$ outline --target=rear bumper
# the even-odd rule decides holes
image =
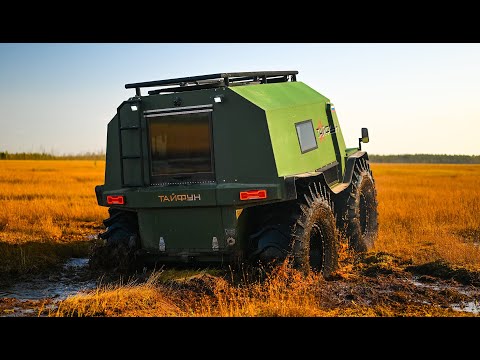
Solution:
[[[123,196],[125,200],[125,207],[132,209],[145,209],[198,207],[221,206],[233,206],[242,207],[246,205],[258,203],[267,203],[285,199],[287,196],[287,191],[284,179],[276,183],[240,184],[239,183],[229,184],[205,184],[185,186],[186,185],[172,186],[157,186],[124,188],[116,189],[105,188],[105,185],[96,185],[95,190],[97,202],[100,206],[111,206],[107,204],[107,196]],[[267,198],[242,200],[240,193],[246,191],[252,191],[265,190]]]

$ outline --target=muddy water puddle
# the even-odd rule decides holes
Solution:
[[[480,315],[480,289],[472,286],[454,285],[438,281],[427,282],[421,281],[421,277],[415,276],[410,280],[412,284],[419,288],[426,288],[446,295],[450,294],[450,296],[454,295],[458,298],[463,298],[459,301],[451,300],[449,305],[453,310],[458,311],[471,313],[476,315]]]
[[[87,291],[96,287],[97,283],[96,277],[88,270],[88,258],[70,258],[60,267],[57,270],[46,273],[25,275],[9,282],[5,283],[0,286],[0,316],[37,316],[39,306],[45,309],[54,308],[56,302],[82,291]]]
[[[38,300],[48,298],[62,300],[80,291],[92,289],[96,286],[96,281],[90,278],[87,271],[88,263],[88,258],[70,258],[63,266],[59,272],[32,276],[28,279],[19,281],[7,286],[6,288],[0,288],[0,298],[15,298],[19,300]]]

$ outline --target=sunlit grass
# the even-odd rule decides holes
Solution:
[[[399,309],[392,309],[387,302],[369,306],[353,303],[348,306],[339,307],[328,294],[330,284],[316,273],[305,277],[285,264],[274,272],[263,282],[232,282],[227,277],[202,275],[196,280],[206,282],[206,292],[189,290],[188,285],[196,275],[162,272],[162,276],[153,275],[146,283],[129,282],[125,284],[102,286],[92,292],[78,294],[63,301],[51,316],[197,316],[222,317],[291,316],[398,316]],[[440,260],[462,267],[480,269],[480,189],[477,185],[480,179],[480,165],[371,164],[377,187],[379,206],[379,237],[372,252],[383,252],[392,254],[412,264],[422,264]],[[105,161],[57,161],[0,161],[0,271],[20,269],[27,270],[40,264],[50,264],[74,252],[86,254],[81,244],[88,244],[88,235],[97,234],[102,228],[102,220],[108,216],[107,209],[96,204],[94,186],[103,183]],[[448,310],[407,303],[402,312],[419,316],[460,316]],[[342,247],[341,259],[345,260],[338,275],[347,281],[354,276],[348,252]],[[173,286],[171,281],[182,275],[188,279]]]
[[[47,312],[46,315],[56,317],[232,317],[369,317],[378,316],[387,317],[410,316],[424,317],[435,316],[471,316],[471,314],[456,312],[450,309],[414,303],[393,304],[389,301],[385,302],[379,301],[372,305],[363,303],[358,305],[353,301],[345,305],[340,296],[334,296],[341,288],[332,290],[327,282],[321,275],[313,273],[306,276],[286,263],[274,269],[264,281],[232,282],[218,276],[210,276],[205,273],[178,280],[175,284],[159,281],[162,272],[154,272],[145,283],[138,284],[131,282],[125,285],[101,286],[94,290],[69,297],[58,305],[57,310]]]
[[[0,271],[27,270],[43,263],[52,263],[63,253],[72,254],[72,249],[66,251],[69,244],[78,248],[78,242],[88,242],[88,236],[97,233],[102,220],[108,216],[107,209],[97,205],[94,189],[96,185],[103,183],[105,162],[98,160],[1,160],[0,164]],[[88,247],[84,246],[84,256]]]
[[[372,164],[372,168],[376,182],[379,205],[379,237],[376,243],[375,250],[388,252],[409,259],[415,263],[423,263],[441,259],[457,265],[480,268],[480,215],[480,165],[395,164]]]
[[[372,164],[378,195],[380,228],[375,250],[389,252],[409,258],[416,262],[434,261],[442,258],[456,264],[476,266],[480,263],[480,215],[480,186],[480,165],[391,164]],[[56,241],[65,241],[71,239],[87,239],[87,235],[97,233],[102,220],[108,216],[107,209],[97,205],[94,190],[95,185],[103,183],[105,161],[88,160],[66,161],[16,161],[0,161],[0,242],[13,243]]]
[[[110,285],[101,286],[96,289],[85,294],[80,294],[69,298],[62,302],[54,313],[50,314],[52,316],[72,316],[79,317],[102,316],[121,316],[125,317],[132,316],[180,316],[183,312],[179,304],[179,299],[175,297],[173,292],[169,292],[166,288],[157,287],[158,277],[158,273],[153,273],[145,283],[136,285],[135,281],[130,281],[126,284]]]
[[[319,274],[311,274],[306,277],[285,264],[278,268],[263,282],[234,283],[217,276],[210,284],[210,291],[199,296],[181,297],[178,291],[162,284],[137,285],[101,290],[85,295],[80,294],[64,301],[55,316],[146,316],[194,316],[217,317],[299,316],[417,316],[463,316],[467,314],[432,306],[405,303],[394,308],[388,303],[380,303],[370,306],[353,302],[348,306],[339,307],[328,293],[328,284]],[[382,252],[394,254],[405,261],[415,264],[426,263],[442,259],[452,264],[480,269],[480,251],[478,245],[478,235],[480,227],[480,190],[476,185],[480,179],[480,165],[431,165],[371,164],[377,186],[379,206],[379,237],[372,252]],[[341,258],[345,261],[339,272],[346,280],[352,269],[348,251],[342,246]],[[153,299],[153,304],[148,303],[149,310],[137,306],[142,298]],[[111,306],[117,312],[106,312]],[[106,299],[113,303],[108,306]],[[386,267],[396,266],[389,263]],[[122,296],[126,299],[122,305]]]
[[[0,162],[0,241],[22,243],[20,242],[59,239],[65,236],[73,236],[80,237],[88,233],[87,226],[96,223],[101,224],[101,220],[107,217],[107,209],[97,205],[94,190],[95,186],[103,183],[105,161],[88,160],[66,161],[5,160]]]
[[[62,302],[53,316],[190,316],[213,317],[245,317],[268,316],[320,316],[326,313],[320,308],[321,299],[320,295],[322,285],[325,281],[321,276],[312,274],[306,277],[298,271],[293,269],[286,263],[275,269],[265,281],[242,283],[235,285],[225,279],[206,275],[192,277],[183,281],[187,284],[196,280],[203,284],[204,290],[208,289],[211,294],[204,294],[198,297],[196,292],[180,291],[178,287],[159,282],[159,273],[153,273],[146,283],[138,284],[131,283],[123,285],[100,287],[88,293],[75,295]]]

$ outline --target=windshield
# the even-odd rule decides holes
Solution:
[[[152,182],[187,182],[214,181],[214,174],[212,156],[211,121],[211,110],[202,110],[195,112],[184,112],[172,114],[162,114],[149,117],[149,128]]]

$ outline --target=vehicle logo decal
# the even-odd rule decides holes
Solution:
[[[338,126],[327,126],[329,125],[323,126],[321,120],[322,119],[319,119],[317,128],[316,129],[318,139],[321,143],[321,141],[325,140],[325,136],[329,134],[333,134],[337,132]]]
[[[161,202],[167,202],[188,201],[200,201],[201,199],[201,195],[199,194],[193,194],[189,195],[185,194],[172,194],[170,195],[160,195],[158,196]]]

